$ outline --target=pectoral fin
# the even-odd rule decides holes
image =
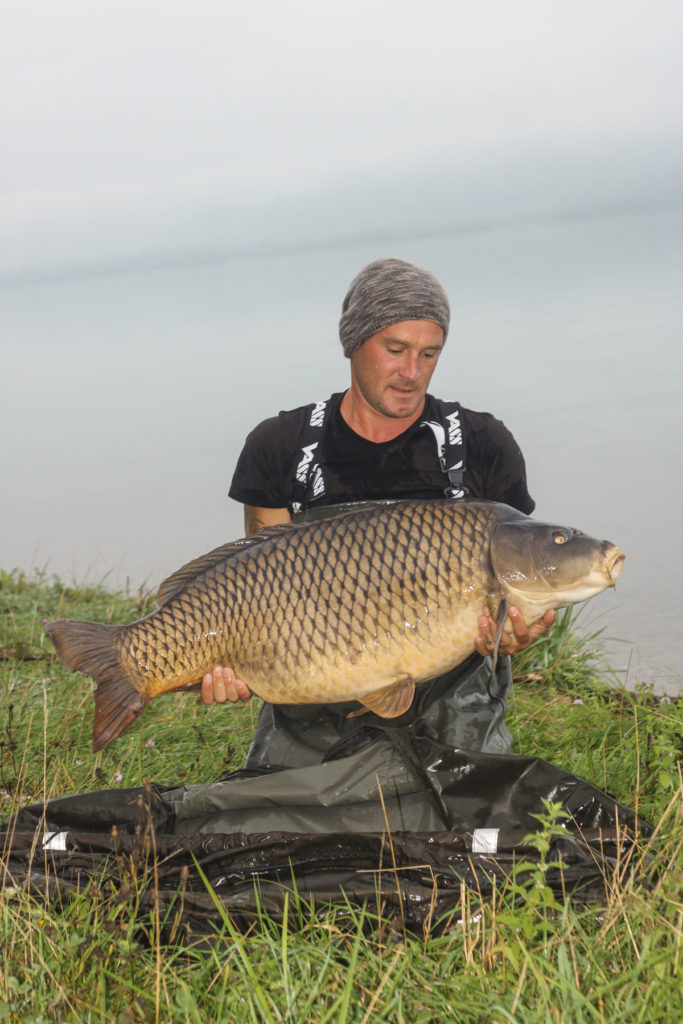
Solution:
[[[398,681],[370,694],[364,696],[360,701],[365,709],[349,713],[349,717],[355,717],[364,713],[370,711],[384,718],[394,718],[400,716],[408,710],[413,702],[415,691],[415,680],[411,677],[404,677]]]

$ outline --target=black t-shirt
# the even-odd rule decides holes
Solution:
[[[434,435],[422,420],[440,420],[438,407],[432,396],[427,395],[423,416],[398,437],[383,443],[371,442],[357,434],[346,424],[339,410],[343,393],[333,394],[328,404],[322,437],[315,458],[324,468],[326,489],[323,497],[309,501],[311,506],[384,498],[442,498],[449,482],[440,467]],[[292,500],[295,471],[301,457],[301,440],[310,406],[303,406],[262,421],[248,436],[237,464],[229,492],[230,497],[244,504],[266,508],[287,508]],[[536,505],[528,493],[524,458],[514,438],[501,421],[489,414],[461,408],[461,419],[465,448],[464,484],[468,497],[487,499],[507,503],[528,515]]]

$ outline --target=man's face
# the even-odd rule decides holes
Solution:
[[[385,416],[393,418],[410,418],[420,414],[429,384],[443,346],[443,330],[437,323],[427,320],[409,320],[393,324],[367,339],[350,357],[352,381],[367,404]]]

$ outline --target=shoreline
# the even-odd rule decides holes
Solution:
[[[606,683],[612,686],[615,695],[623,692],[633,695],[645,692],[652,694],[652,700],[663,704],[680,701],[683,696],[683,677],[667,679],[638,679],[630,686],[621,677],[631,675],[630,667],[614,667],[614,654],[619,645],[629,643],[610,636],[602,636],[607,626],[600,626],[597,621],[604,613],[591,617],[590,601],[584,604],[558,610],[558,617],[568,612],[571,631],[595,649],[596,662],[600,662]],[[132,602],[147,613],[157,608],[156,594],[159,584],[151,586],[144,582],[135,587],[131,587],[130,576],[123,582],[112,582],[108,577],[116,570],[111,570],[89,581],[87,573],[83,581],[66,580],[58,573],[48,572],[47,568],[35,568],[29,572],[16,568],[9,570],[0,567],[0,595],[5,581],[11,586],[36,586],[51,590],[55,588],[74,593],[80,592],[86,595],[100,593],[121,603]],[[51,657],[51,649],[36,641],[31,651],[25,651],[19,660],[38,660]],[[0,641],[0,661],[15,657]],[[524,656],[522,652],[514,658],[520,659]],[[513,659],[513,675],[515,671],[515,659]],[[636,645],[630,645],[633,654]],[[44,641],[50,642],[45,634]]]

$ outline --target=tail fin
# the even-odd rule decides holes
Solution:
[[[147,701],[137,690],[127,675],[120,661],[116,640],[123,627],[91,622],[67,620],[45,623],[45,629],[52,640],[60,658],[70,670],[83,672],[90,675],[97,683],[95,694],[95,715],[92,736],[92,748],[95,753],[118,737],[141,713]]]

